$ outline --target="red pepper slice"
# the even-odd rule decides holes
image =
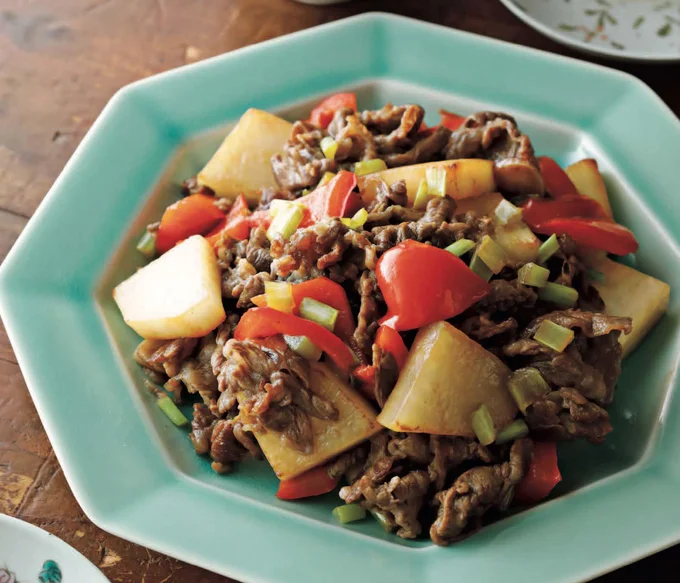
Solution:
[[[321,466],[312,469],[296,477],[286,480],[281,481],[276,494],[277,498],[284,500],[291,500],[316,496],[330,492],[336,488],[339,482],[339,477],[335,478],[331,478],[326,471],[325,467]]]
[[[553,198],[559,198],[565,195],[574,194],[578,194],[578,190],[566,173],[557,163],[554,159],[546,156],[538,157],[538,163],[543,179],[544,184],[547,191]]]
[[[356,94],[352,93],[336,93],[324,99],[311,111],[309,121],[316,126],[326,129],[332,120],[335,112],[340,109],[349,108],[356,112],[357,108],[357,101]]]
[[[562,479],[558,466],[556,446],[555,442],[534,442],[533,456],[527,474],[517,487],[515,494],[515,500],[520,503],[530,504],[538,502],[545,498]]]
[[[554,234],[565,234],[572,238],[576,243],[618,255],[625,255],[636,252],[639,245],[633,233],[628,229],[616,223],[610,221],[594,220],[579,218],[556,218],[545,222],[538,226],[531,229],[536,232],[547,235]]]
[[[241,318],[234,332],[234,337],[239,340],[268,337],[279,334],[307,336],[314,344],[328,355],[342,371],[349,370],[354,364],[354,356],[348,347],[344,344],[340,338],[319,324],[293,315],[284,313],[267,307],[249,309]]]
[[[226,216],[214,204],[214,197],[202,194],[193,194],[167,207],[162,217],[157,234],[156,249],[159,254],[165,253],[179,242],[193,235],[203,235],[210,232]]]
[[[361,206],[361,197],[353,191],[357,184],[357,178],[354,173],[344,170],[339,172],[326,184],[317,188],[313,192],[298,199],[294,202],[305,206],[308,211],[307,216],[302,220],[301,226],[307,226],[323,219],[331,217],[344,217],[354,214]]]
[[[206,237],[211,244],[215,245],[219,239],[223,231],[229,236],[237,240],[243,240],[248,238],[250,228],[247,221],[241,220],[251,215],[247,202],[243,194],[240,194],[230,209],[226,216]]]
[[[554,200],[533,198],[522,206],[522,218],[532,228],[538,227],[547,221],[558,218],[584,218],[611,221],[602,207],[596,200],[577,194],[568,194]]]
[[[466,118],[451,112],[447,111],[443,109],[440,109],[439,112],[441,116],[441,125],[448,128],[452,131],[458,130],[464,123]]]
[[[352,372],[352,376],[359,380],[358,387],[365,397],[371,400],[375,400],[375,395],[374,391],[376,366],[364,364],[359,366]]]
[[[314,279],[299,283],[293,285],[292,289],[294,301],[297,307],[306,296],[323,303],[338,310],[338,315],[335,326],[334,333],[346,342],[349,342],[354,332],[355,328],[354,318],[351,309],[345,290],[341,285],[325,277],[319,277]]]
[[[397,363],[399,370],[402,369],[408,356],[408,350],[400,334],[394,329],[387,326],[380,326],[376,335],[375,342],[383,351],[391,353]]]
[[[441,320],[450,318],[462,312],[487,294],[490,288],[489,284],[471,271],[462,260],[445,250],[411,240],[407,240],[385,252],[378,261],[376,272],[378,284],[388,307],[387,315],[380,320],[380,324],[389,326],[399,331],[414,329]]]

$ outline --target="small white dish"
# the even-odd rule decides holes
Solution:
[[[0,583],[109,583],[102,573],[82,555],[59,538],[35,526],[15,518],[0,514]]]
[[[667,62],[680,61],[680,0],[500,0],[503,4],[519,18],[540,32],[558,42],[586,52],[624,60]]]

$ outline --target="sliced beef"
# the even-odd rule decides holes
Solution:
[[[172,377],[179,373],[183,361],[192,354],[198,343],[198,339],[192,338],[182,338],[171,340],[155,340],[151,339],[143,340],[138,346],[134,353],[134,357],[138,364],[151,371]]]
[[[377,299],[379,292],[375,272],[370,270],[365,270],[362,274],[357,284],[358,291],[360,298],[360,304],[357,321],[357,326],[353,335],[353,343],[359,350],[364,358],[364,362],[370,362],[372,358],[372,346],[378,326],[377,321],[379,316]]]
[[[251,301],[253,297],[263,294],[265,290],[265,282],[273,280],[271,276],[268,272],[259,272],[247,259],[237,259],[236,265],[223,271],[221,285],[223,298],[237,299],[236,307],[241,308],[251,307]]]
[[[512,314],[524,309],[532,308],[536,305],[537,297],[536,293],[532,288],[522,285],[515,279],[510,281],[502,279],[495,279],[490,282],[491,289],[488,294],[474,305],[474,310],[478,312],[503,313]]]
[[[469,317],[463,322],[460,328],[465,334],[477,341],[486,340],[495,336],[502,335],[516,331],[518,325],[516,320],[510,317],[499,322],[495,322],[485,313]]]
[[[406,207],[408,200],[407,191],[405,182],[401,180],[389,186],[382,180],[376,178],[372,179],[377,182],[375,198],[369,202],[366,208],[369,214],[374,216],[387,211],[389,207],[395,206],[400,207]],[[377,222],[374,217],[371,222]]]
[[[382,409],[395,386],[399,377],[399,369],[396,361],[394,357],[391,353],[384,351],[374,343],[373,348],[372,362],[375,368],[374,385],[374,392],[377,404]]]
[[[209,454],[211,442],[211,437],[214,425],[217,423],[218,419],[211,411],[209,407],[204,404],[196,404],[193,407],[193,415],[191,424],[192,430],[189,436],[192,444],[197,454],[202,455]]]
[[[485,463],[491,463],[494,458],[488,449],[475,440],[461,437],[453,437],[430,435],[430,447],[432,458],[428,468],[428,473],[436,491],[442,490],[450,472],[465,462],[472,460],[478,460]]]
[[[270,207],[273,200],[284,200],[291,201],[297,198],[294,193],[288,190],[284,190],[270,187],[262,188],[258,205],[256,209],[258,211],[269,210]]]
[[[409,165],[418,164],[438,159],[442,150],[446,145],[452,132],[443,126],[439,126],[430,134],[416,142],[410,149],[404,152],[397,152],[384,155],[383,158],[388,167],[404,166]]]
[[[586,312],[578,310],[557,310],[535,318],[525,329],[522,333],[523,338],[532,338],[541,323],[545,320],[549,320],[561,326],[571,329],[577,329],[588,338],[592,338],[609,334],[615,331],[622,332],[629,334],[632,330],[632,322],[631,318],[610,316],[602,313]]]
[[[209,455],[213,461],[212,468],[219,473],[225,473],[231,470],[231,464],[242,460],[249,455],[249,451],[242,445],[236,437],[234,429],[237,422],[232,419],[220,419],[213,425],[211,439]]]
[[[336,142],[338,146],[334,159],[340,162],[347,161],[351,162],[374,159],[378,157],[378,153],[374,136],[371,133],[361,121],[358,115],[351,109],[345,108],[335,112],[334,117],[328,129],[331,136]]]
[[[338,478],[344,475],[348,477],[349,481],[355,479],[366,461],[368,454],[368,448],[365,443],[358,446],[342,454],[330,463],[326,465],[326,471],[331,478]]]
[[[199,350],[196,356],[183,361],[178,372],[164,385],[167,390],[179,395],[184,385],[190,394],[198,393],[206,404],[212,411],[217,409],[216,401],[219,395],[216,377],[212,370],[211,359],[216,347],[214,334],[209,334],[200,340]]]

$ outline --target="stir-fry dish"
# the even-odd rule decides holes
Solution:
[[[341,500],[333,513],[341,524],[371,516],[403,539],[429,535],[436,544],[447,546],[512,508],[541,502],[561,480],[555,442],[582,439],[601,444],[612,429],[607,409],[613,400],[623,358],[634,349],[667,309],[669,286],[611,258],[636,252],[639,244],[631,231],[614,221],[605,184],[594,159],[582,159],[563,170],[552,158],[536,156],[530,139],[509,115],[484,111],[464,118],[442,110],[440,125],[427,127],[420,105],[387,106],[375,111],[358,111],[355,94],[328,96],[303,121],[289,122],[265,112],[249,109],[200,173],[184,182],[181,197],[145,232],[137,248],[151,261],[113,291],[125,321],[143,338],[133,356],[146,371],[160,408],[178,426],[190,423],[177,404],[194,403],[189,437],[197,454],[208,457],[215,472],[228,473],[247,457],[267,459],[280,481],[277,497],[290,501],[338,491]]]

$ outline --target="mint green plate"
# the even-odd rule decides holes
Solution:
[[[274,498],[277,482],[265,463],[246,463],[229,477],[213,474],[206,460],[195,456],[184,432],[171,426],[146,393],[131,353],[138,339],[123,323],[111,299],[111,288],[141,263],[133,247],[145,223],[157,219],[162,208],[177,196],[179,182],[201,168],[227,127],[249,106],[300,116],[322,94],[350,87],[358,92],[360,107],[375,107],[387,102],[419,102],[430,112],[426,122],[435,123],[439,106],[463,113],[489,107],[514,113],[539,150],[565,163],[584,156],[597,157],[607,179],[616,216],[637,233],[642,246],[634,261],[639,268],[680,288],[677,234],[680,230],[678,163],[680,124],[660,99],[638,80],[615,71],[423,23],[381,14],[368,14],[264,43],[132,84],[111,100],[68,164],[3,265],[0,277],[0,308],[32,396],[72,490],[88,516],[106,531],[245,582],[293,583],[373,581],[438,583],[442,581],[569,582],[587,579],[680,540],[680,403],[676,397],[679,344],[677,295],[673,294],[669,313],[625,364],[612,415],[615,431],[602,447],[579,443],[560,446],[560,462],[565,479],[550,502],[497,523],[455,546],[440,549],[426,540],[411,542],[386,535],[371,520],[344,527],[333,522],[330,509],[339,502],[334,495],[303,503],[285,503]]]

